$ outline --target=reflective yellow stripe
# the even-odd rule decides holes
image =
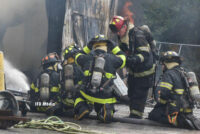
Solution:
[[[45,112],[49,107],[36,107],[37,111],[41,112]]]
[[[74,47],[75,46],[70,46],[69,48],[70,52]]]
[[[81,85],[83,82],[82,81],[78,81],[78,85]]]
[[[36,87],[35,86],[33,82],[31,85],[31,90],[32,88],[35,92],[39,92],[39,89]]]
[[[158,86],[167,88],[167,89],[171,90],[173,86],[172,84],[165,82],[160,82]]]
[[[58,87],[53,87],[49,90],[51,90],[51,92],[59,92],[60,88]]]
[[[69,52],[66,48],[65,53],[66,54]]]
[[[166,104],[168,102],[165,100],[160,98],[158,101],[162,104]]]
[[[140,59],[142,63],[144,60],[144,58],[142,54],[137,54],[136,57],[137,55]]]
[[[175,91],[176,93],[181,95],[182,93],[183,95],[184,89],[175,89]]]
[[[116,47],[112,49],[112,53],[115,55],[119,52],[121,51],[119,47],[117,45]]]
[[[107,111],[106,110],[106,106],[105,105],[103,106],[104,110],[104,123],[106,121],[106,117]]]
[[[143,115],[143,113],[137,110],[133,109],[129,112],[132,114],[142,117]]]
[[[35,87],[35,86],[32,82],[31,87],[33,90]]]
[[[77,62],[78,57],[81,55],[84,55],[82,53],[78,53],[75,57],[75,62],[78,66],[79,64]]]
[[[76,99],[74,104],[74,108],[79,102],[85,101],[85,100],[79,97],[79,98]]]
[[[87,47],[89,46],[85,46],[83,49],[83,51],[87,54],[89,54],[91,50]]]
[[[74,102],[74,100],[73,99],[69,99],[67,98],[62,101],[65,105],[69,106],[73,106]]]
[[[152,68],[146,71],[138,73],[134,73],[134,76],[137,77],[142,77],[150,75],[154,73],[155,71],[155,63]]]
[[[121,68],[123,68],[124,67],[126,62],[126,58],[125,55],[116,55],[122,59],[123,63],[120,67]]]
[[[85,70],[84,72],[84,76],[91,76],[91,72],[90,74],[89,70]]]
[[[117,77],[113,74],[109,73],[105,73],[106,78],[111,79],[109,78],[114,78]]]
[[[113,74],[109,73],[105,73],[105,77],[109,79],[111,78],[115,78],[116,76]],[[91,76],[91,72],[90,74],[89,70],[85,70],[84,72],[84,76]]]
[[[188,108],[182,108],[181,107],[180,112],[187,113],[191,113],[192,111],[192,109]]]
[[[149,52],[150,50],[149,44],[147,44],[147,46],[138,47],[137,49],[138,51],[142,51]]]
[[[199,90],[199,87],[194,85],[195,86],[190,87],[190,90]]]
[[[169,104],[173,106],[176,107],[176,104],[172,102]]]
[[[105,104],[109,103],[110,104],[118,102],[117,101],[115,97],[106,99],[97,98],[90,96],[86,94],[82,91],[80,89],[80,93],[81,93],[83,97],[92,102],[103,104]]]

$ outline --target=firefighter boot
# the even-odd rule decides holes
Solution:
[[[105,104],[103,105],[102,105],[100,109],[97,113],[97,116],[99,120],[105,123],[108,123],[112,121],[115,109],[114,111],[114,105],[112,104]]]
[[[90,109],[87,103],[85,102],[80,102],[75,106],[74,110],[75,116],[74,115],[75,120],[82,120],[84,118],[89,116],[90,110]]]

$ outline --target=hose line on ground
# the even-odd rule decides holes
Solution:
[[[52,116],[44,120],[32,120],[28,122],[22,123],[24,122],[21,122],[15,125],[14,127],[17,128],[28,128],[41,129],[45,129],[61,132],[69,134],[78,134],[76,133],[83,134],[101,134],[103,133],[93,131],[85,130],[82,129],[81,126],[75,123],[71,122],[65,122],[63,121],[59,118],[55,116]]]

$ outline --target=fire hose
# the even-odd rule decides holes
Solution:
[[[52,116],[44,120],[32,120],[28,122],[22,123],[24,122],[20,122],[20,123],[15,125],[14,127],[17,128],[28,128],[41,129],[45,129],[61,132],[69,134],[78,134],[76,133],[83,134],[104,134],[100,132],[91,131],[87,130],[82,130],[81,126],[75,123],[71,122],[65,122],[63,121],[59,118],[55,116]]]

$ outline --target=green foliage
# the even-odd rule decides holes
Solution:
[[[191,43],[200,44],[200,38],[199,40],[200,30],[200,14],[199,16],[200,8],[200,0],[153,0],[150,2],[146,2],[143,4],[144,8],[144,15],[145,23],[150,26],[151,29],[154,35],[157,40],[167,41],[174,42]]]

